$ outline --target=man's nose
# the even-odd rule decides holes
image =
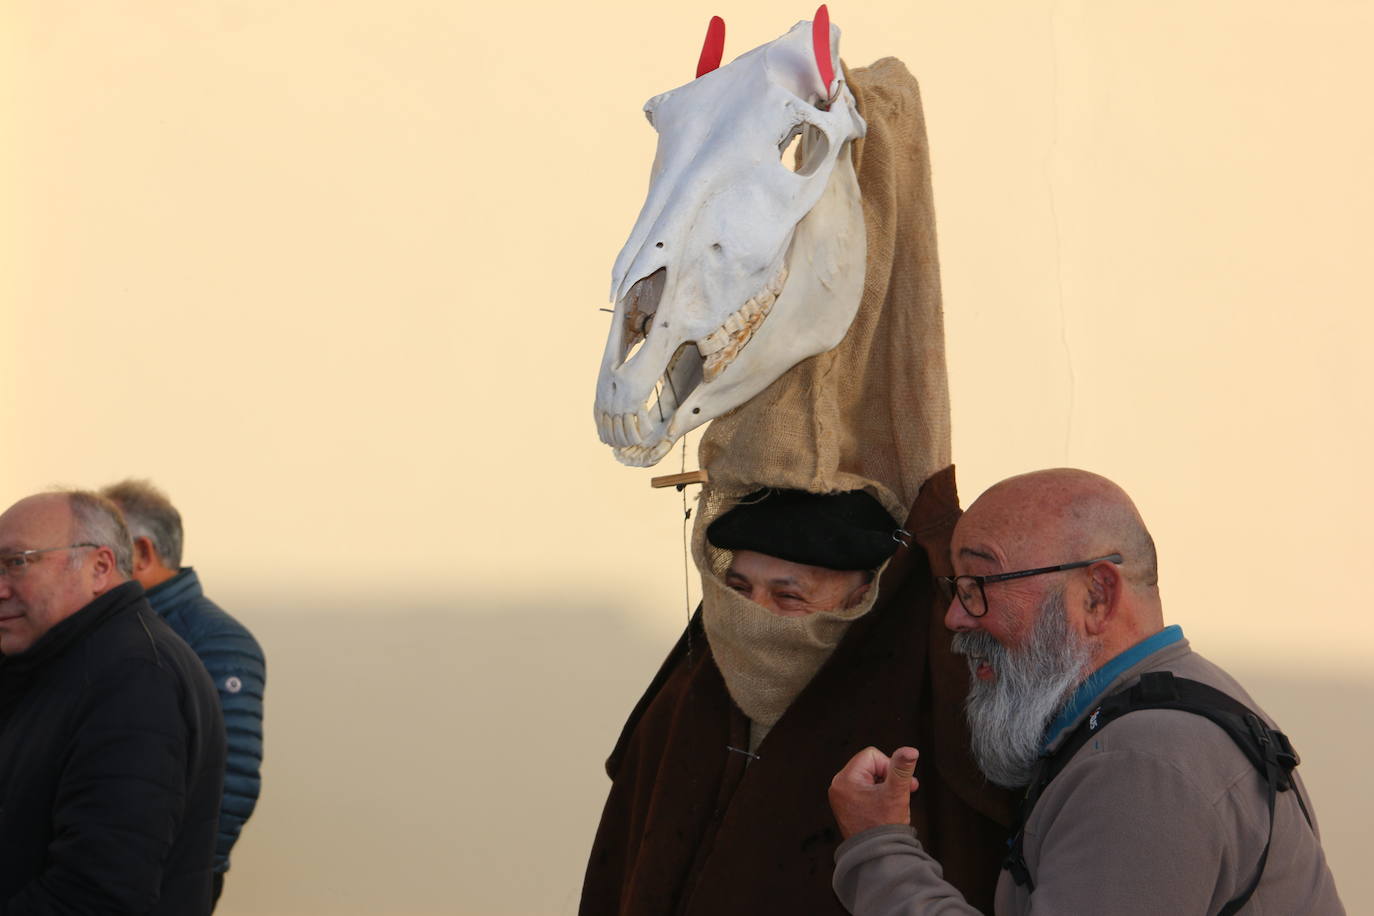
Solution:
[[[979,619],[974,617],[967,612],[957,594],[951,596],[951,599],[944,618],[944,623],[947,629],[956,632],[964,632],[979,628]]]

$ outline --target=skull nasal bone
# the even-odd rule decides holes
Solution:
[[[628,363],[644,344],[652,328],[652,322],[660,302],[666,281],[666,268],[660,268],[649,275],[635,282],[620,303],[623,321],[621,366]]]

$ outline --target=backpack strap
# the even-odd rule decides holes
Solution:
[[[1218,916],[1232,916],[1250,899],[1264,871],[1272,838],[1276,795],[1293,787],[1292,771],[1301,760],[1285,734],[1267,726],[1257,714],[1232,697],[1208,685],[1165,672],[1146,672],[1132,688],[1108,696],[1053,752],[1041,758],[1021,805],[1003,865],[1017,884],[1035,890],[1024,856],[1024,829],[1030,813],[1049,784],[1089,740],[1107,724],[1122,715],[1141,709],[1173,709],[1204,716],[1226,732],[1265,779],[1270,820],[1269,834],[1255,874],[1243,892],[1223,907]],[[1310,827],[1311,817],[1298,793],[1298,803]]]

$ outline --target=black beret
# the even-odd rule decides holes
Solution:
[[[720,549],[754,551],[797,563],[839,570],[874,570],[900,546],[894,535],[899,526],[876,499],[863,490],[822,494],[790,489],[762,488],[742,498],[737,505],[708,525],[707,539]]]

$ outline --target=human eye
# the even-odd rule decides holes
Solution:
[[[23,554],[13,554],[0,557],[0,565],[5,571],[9,572],[21,570],[27,563],[28,558]]]

